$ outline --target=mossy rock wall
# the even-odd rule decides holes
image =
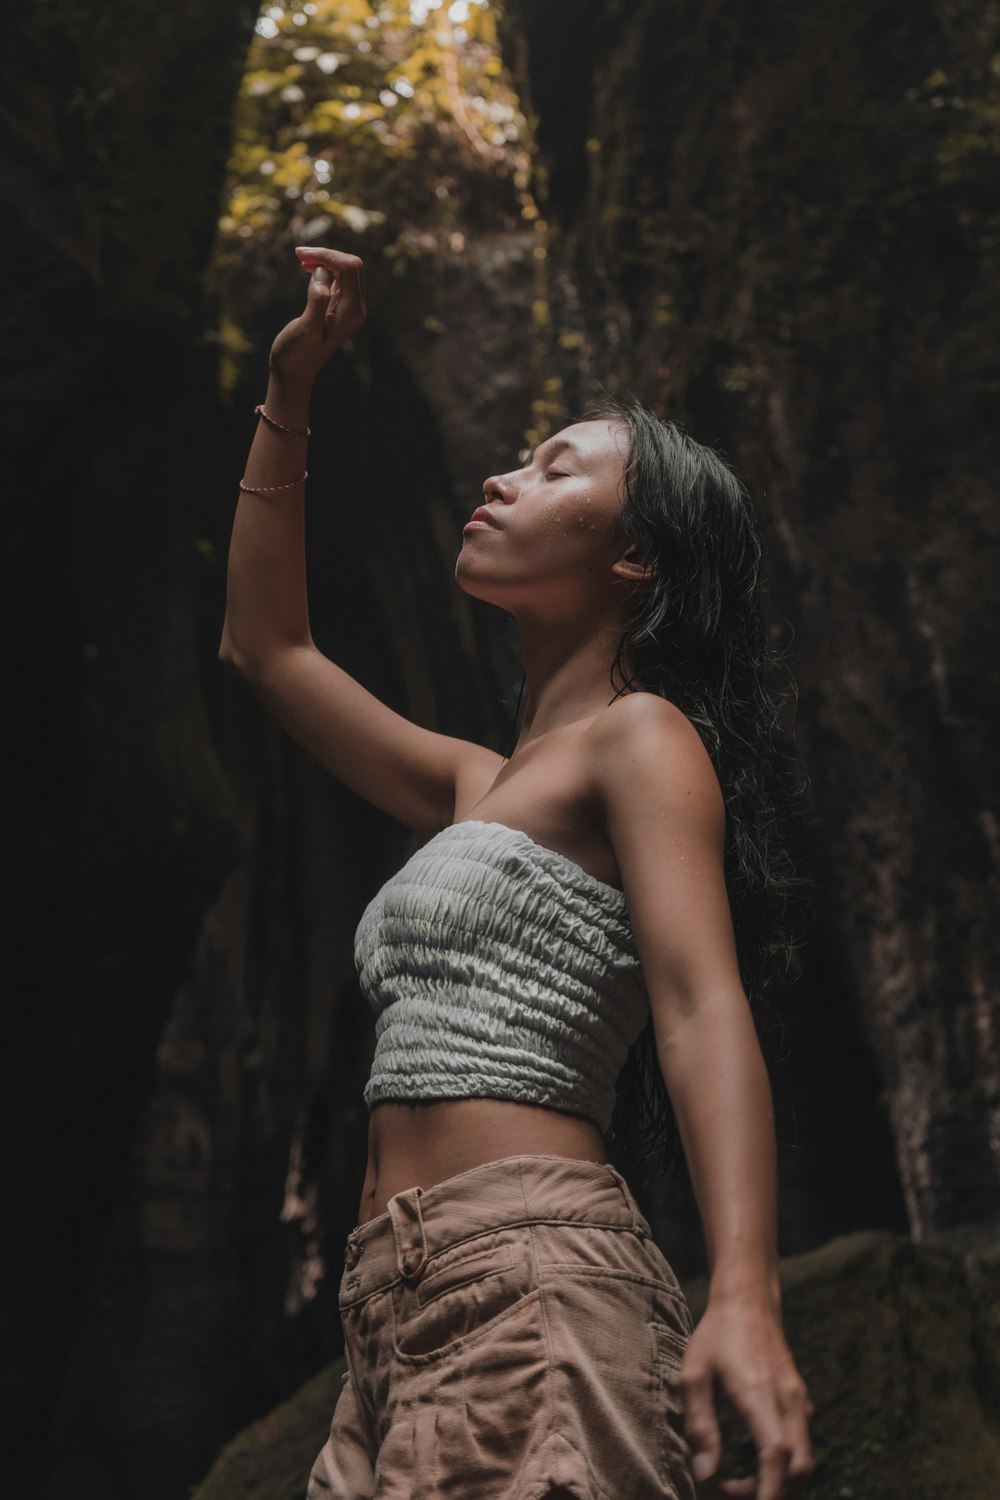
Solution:
[[[797,1001],[806,1038],[852,1011],[875,1057],[912,1233],[995,1217],[1000,1208],[1000,1010],[997,1003],[1000,792],[996,739],[1000,656],[993,596],[1000,563],[1000,510],[996,507],[1000,211],[997,198],[998,5],[949,0],[705,5],[688,0],[507,0],[507,53],[534,118],[540,153],[536,188],[550,222],[548,307],[553,367],[543,415],[557,426],[601,383],[628,386],[736,462],[768,516],[775,620],[785,619],[799,695],[796,744],[812,789],[811,861],[820,912]],[[845,1076],[826,1125],[833,1139],[850,1131],[857,1090]]]

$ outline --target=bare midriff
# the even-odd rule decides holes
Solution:
[[[369,1126],[368,1161],[358,1218],[360,1224],[386,1211],[389,1199],[399,1192],[416,1185],[426,1189],[464,1171],[513,1155],[553,1155],[607,1163],[605,1142],[596,1124],[579,1116],[544,1107],[503,1100],[474,1098],[411,1103],[383,1102],[372,1109]]]

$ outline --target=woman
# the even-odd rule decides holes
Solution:
[[[488,480],[455,565],[461,588],[512,613],[520,629],[528,701],[511,757],[418,727],[391,711],[316,650],[309,631],[303,553],[303,489],[310,392],[322,365],[366,320],[361,261],[328,248],[296,251],[310,277],[306,310],[279,334],[233,529],[223,656],[273,716],[341,782],[424,836],[427,842],[366,908],[355,947],[362,986],[378,1012],[376,1057],[365,1096],[371,1110],[368,1168],[340,1291],[349,1365],[329,1437],[309,1476],[309,1500],[322,1496],[689,1497],[720,1468],[715,1394],[725,1393],[744,1416],[759,1452],[756,1478],[712,1482],[710,1493],[775,1500],[799,1494],[809,1474],[808,1396],[782,1335],[776,1249],[775,1154],[769,1086],[741,976],[726,884],[727,860],[737,919],[767,896],[767,809],[755,802],[750,717],[769,707],[759,685],[755,529],[744,492],[719,458],[633,404],[609,407],[543,442],[520,470]],[[708,1307],[695,1330],[680,1288],[607,1152],[608,1132],[642,1120],[669,1143],[671,1111],[689,1168],[708,1245]]]

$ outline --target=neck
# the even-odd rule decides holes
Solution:
[[[611,670],[622,624],[608,615],[606,624],[584,632],[576,622],[561,623],[518,618],[525,683],[526,702],[516,749],[521,749],[553,731],[595,716],[612,698],[621,681],[617,673],[612,687]],[[632,666],[626,657],[626,673]]]

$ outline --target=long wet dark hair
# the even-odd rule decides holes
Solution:
[[[789,969],[800,923],[801,887],[790,851],[788,778],[783,750],[783,711],[789,695],[788,680],[761,616],[762,527],[744,484],[716,452],[692,439],[677,423],[660,420],[632,396],[606,397],[591,405],[582,419],[606,418],[626,421],[631,431],[623,480],[624,494],[614,536],[636,543],[634,559],[655,569],[651,581],[643,582],[610,670],[614,698],[639,686],[668,698],[697,728],[718,776],[726,805],[726,876],[742,978],[765,1055],[770,1061],[780,1020],[771,1003],[772,990]],[[625,1169],[652,1161],[654,1171],[674,1171],[684,1162],[676,1122],[658,1062],[651,1018],[629,1053],[619,1078],[608,1146]]]

